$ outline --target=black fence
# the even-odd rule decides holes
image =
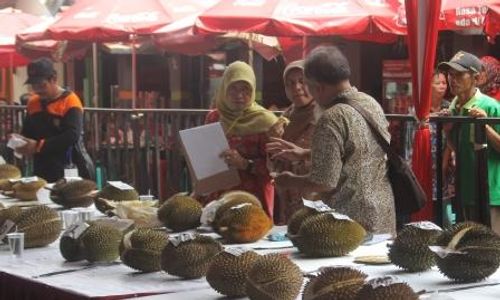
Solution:
[[[178,131],[203,124],[208,110],[164,109],[138,109],[134,110],[118,109],[103,109],[87,108],[84,115],[85,143],[88,151],[96,164],[99,184],[108,180],[120,180],[128,183],[137,188],[140,193],[150,193],[162,199],[166,198],[175,193],[190,190],[190,178],[179,141]],[[13,132],[20,132],[26,108],[22,106],[0,106],[0,153],[7,161],[19,165],[26,177],[32,173],[31,161],[27,159],[17,159],[7,147],[8,135]],[[487,149],[479,149],[476,153],[476,172],[471,175],[471,180],[477,180],[476,202],[478,221],[486,224],[490,224],[487,173]],[[412,137],[407,129],[416,126],[416,120],[410,115],[386,115],[391,124],[391,130],[393,145],[402,156],[406,156],[405,149],[411,148]],[[500,124],[500,118],[438,117],[431,117],[430,122],[436,124],[438,133],[442,131],[443,123],[451,122],[457,126],[462,126],[474,123],[476,144],[486,144],[485,124]],[[444,206],[442,191],[443,179],[441,171],[436,173],[437,188],[436,215],[436,223],[443,224]],[[456,199],[453,203],[458,222],[465,219],[459,193],[456,193]],[[437,135],[437,153],[441,153],[443,146],[442,135]],[[441,170],[442,160],[440,154],[436,158],[436,170]],[[455,164],[460,168],[460,161]],[[456,186],[461,183],[455,180]]]

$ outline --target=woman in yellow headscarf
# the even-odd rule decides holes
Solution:
[[[274,203],[274,188],[266,164],[266,156],[265,145],[268,140],[267,133],[278,120],[275,115],[255,102],[256,80],[253,69],[246,63],[238,61],[229,65],[224,73],[222,82],[216,94],[215,104],[216,108],[207,115],[206,123],[221,122],[229,143],[230,149],[220,154],[229,166],[238,169],[241,180],[241,185],[232,188],[232,190],[244,190],[253,194],[259,198],[267,214],[272,218]],[[220,191],[209,196],[207,200],[214,200],[224,191]]]

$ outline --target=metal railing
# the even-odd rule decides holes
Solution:
[[[178,138],[178,131],[184,129],[202,125],[208,110],[192,109],[139,109],[133,110],[121,109],[87,108],[84,115],[85,141],[86,147],[97,166],[103,170],[103,180],[120,180],[135,186],[141,194],[150,192],[163,200],[174,193],[190,189],[190,180],[186,165]],[[19,160],[15,158],[11,150],[6,147],[8,135],[13,132],[20,132],[26,108],[22,106],[0,106],[0,154],[8,161],[21,167],[24,175],[29,175],[32,169],[30,159]],[[444,123],[449,122],[456,124],[477,124],[475,137],[478,144],[486,144],[485,124],[500,124],[500,118],[438,117],[431,117],[429,122],[437,124],[437,131],[441,132]],[[489,208],[487,174],[478,174],[472,179],[477,181],[476,199],[479,221],[489,225]],[[442,173],[437,171],[437,200],[434,205],[437,224],[443,224]],[[416,121],[411,115],[385,115],[390,121],[402,124]],[[486,152],[477,151],[477,169],[483,168],[487,164]],[[464,220],[460,196],[457,192],[455,209],[457,213],[457,221]],[[411,142],[406,134],[402,133],[392,138],[402,144]],[[437,135],[437,153],[441,153],[443,146],[441,135]],[[436,170],[441,170],[442,156],[436,155]],[[461,166],[458,160],[457,167]]]

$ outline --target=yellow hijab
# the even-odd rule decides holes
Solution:
[[[216,107],[219,112],[221,122],[227,135],[235,135],[240,136],[267,132],[270,128],[278,119],[275,115],[255,102],[256,79],[252,68],[247,64],[240,61],[236,61],[228,66],[224,73],[222,82],[219,87],[216,94]],[[251,100],[248,106],[242,111],[238,111],[230,109],[226,102],[226,96],[228,87],[233,83],[239,81],[244,81],[250,84],[252,91]]]

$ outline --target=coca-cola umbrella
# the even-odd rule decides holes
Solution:
[[[216,33],[232,31],[243,32],[251,32],[274,36],[317,36],[340,35],[354,35],[372,33],[383,33],[391,35],[400,34],[406,34],[405,26],[400,26],[393,20],[397,15],[397,10],[400,5],[398,0],[280,0],[261,0],[257,1],[241,0],[222,1],[202,13],[198,18],[196,26],[199,33]]]
[[[158,28],[174,21],[199,12],[206,7],[204,2],[213,0],[118,0],[111,1],[91,0],[80,0],[61,14],[60,18],[47,28],[42,37],[37,35],[36,39],[46,39],[95,42],[129,41],[133,44],[142,35],[148,35]],[[135,108],[136,90],[136,62],[135,47],[132,46],[132,107]],[[24,37],[27,42],[31,37]],[[97,47],[93,47],[95,52]]]
[[[489,7],[489,9],[485,18],[485,31],[489,38],[493,39],[494,40],[496,36],[500,34],[500,2],[497,2]]]
[[[439,30],[466,31],[477,33],[482,33],[485,26],[485,17],[490,7],[498,7],[500,1],[496,0],[442,0],[440,17],[439,20]]]

